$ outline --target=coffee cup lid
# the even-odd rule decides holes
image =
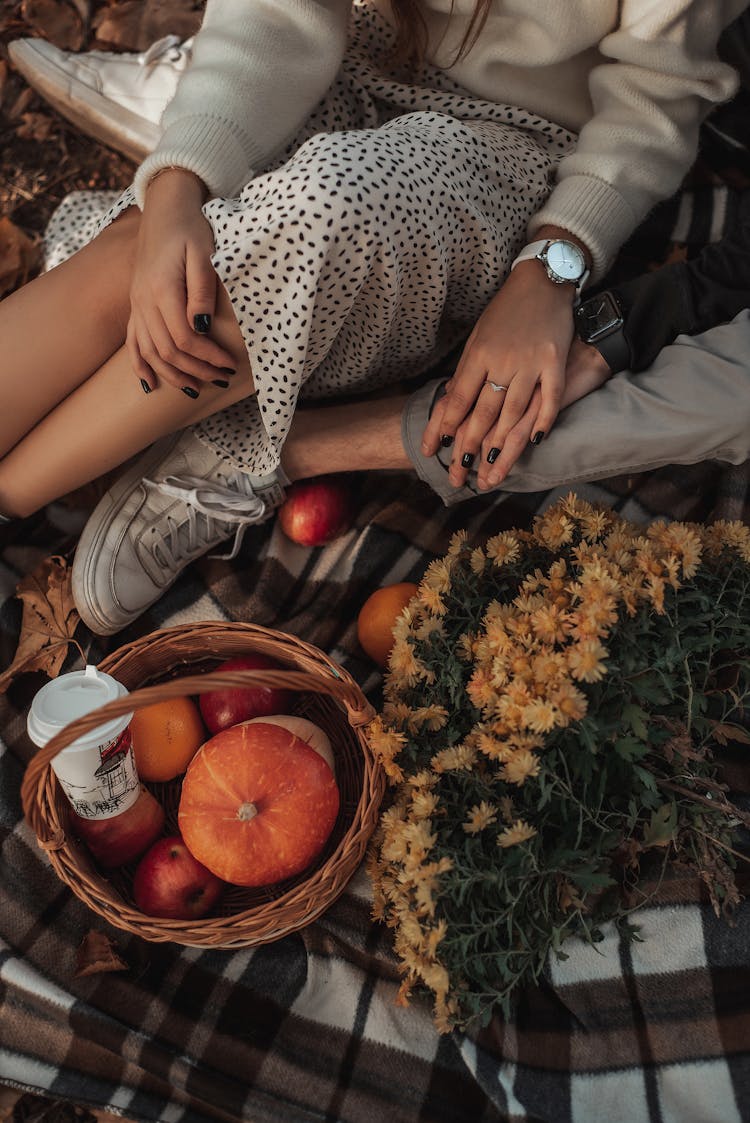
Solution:
[[[34,697],[27,720],[28,735],[34,744],[41,747],[63,728],[78,718],[128,693],[127,689],[110,675],[100,671],[93,665],[87,665],[84,671],[75,671],[62,675],[46,684]],[[131,713],[109,721],[77,739],[67,748],[82,748],[112,740],[127,727],[132,717]]]

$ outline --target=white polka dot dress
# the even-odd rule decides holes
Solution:
[[[426,370],[470,329],[507,274],[512,259],[525,241],[527,222],[548,196],[558,160],[576,141],[571,133],[522,109],[475,99],[454,83],[449,72],[426,66],[412,85],[397,79],[388,56],[393,33],[375,11],[361,4],[354,8],[349,50],[336,82],[276,163],[245,186],[238,197],[212,199],[203,208],[215,235],[214,267],[231,300],[248,352],[256,394],[202,422],[195,430],[224,458],[256,474],[276,467],[298,400],[316,400],[368,392]],[[114,201],[112,193],[77,193],[63,202],[46,233],[49,266],[64,258],[134,202],[130,189]]]

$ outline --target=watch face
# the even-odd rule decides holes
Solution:
[[[583,302],[575,312],[576,319],[580,336],[585,342],[594,342],[609,335],[614,330],[622,325],[623,319],[621,310],[610,292],[606,291]]]
[[[585,258],[583,252],[573,243],[562,240],[552,241],[546,252],[547,263],[554,273],[563,280],[577,282],[582,278],[586,270]]]

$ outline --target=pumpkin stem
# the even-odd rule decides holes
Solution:
[[[241,804],[238,810],[238,819],[242,821],[251,821],[258,813],[256,805],[253,802],[247,803],[248,802]]]

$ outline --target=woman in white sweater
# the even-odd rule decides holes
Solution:
[[[520,427],[537,445],[553,426],[558,410],[605,376],[576,377],[572,308],[583,285],[602,276],[620,245],[657,200],[674,192],[694,156],[700,121],[713,104],[731,96],[735,76],[714,52],[720,31],[745,5],[736,0],[376,0],[209,0],[191,62],[164,117],[162,139],[86,246],[0,305],[3,388],[12,407],[0,412],[0,512],[24,517],[53,498],[145,451],[100,502],[81,538],[74,569],[74,594],[84,621],[98,633],[116,632],[153,602],[191,559],[274,511],[289,479],[330,471],[416,466],[451,447],[449,480],[459,490],[473,470],[481,490],[498,485],[511,468],[512,433]],[[403,397],[310,408],[315,399],[366,393],[425,370],[470,332],[456,373],[429,413],[418,451],[399,439],[399,422],[411,412]],[[79,195],[56,218],[60,260],[93,232],[94,202]]]

